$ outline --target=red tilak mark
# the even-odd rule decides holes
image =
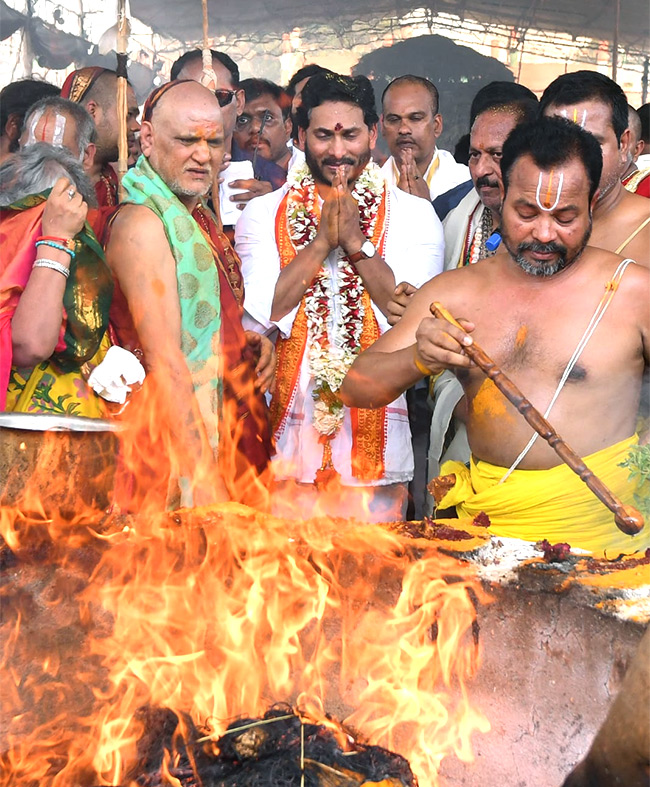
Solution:
[[[46,135],[46,130],[48,125],[49,117],[47,114],[44,118],[44,123],[42,129],[41,141],[45,141]]]
[[[341,123],[337,123],[334,130],[338,132],[342,130],[343,128],[342,124]]]

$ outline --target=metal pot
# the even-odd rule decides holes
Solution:
[[[59,511],[71,515],[86,507],[98,509],[106,508],[110,502],[118,444],[116,433],[120,427],[112,421],[60,415],[4,412],[0,414],[0,505],[15,505],[27,510],[36,510],[39,500],[45,512]]]

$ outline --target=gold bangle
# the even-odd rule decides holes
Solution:
[[[432,370],[427,367],[418,359],[417,352],[417,348],[415,348],[413,357],[414,363],[417,369],[423,376],[427,377],[433,374]]]

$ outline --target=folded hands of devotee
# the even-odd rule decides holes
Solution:
[[[247,348],[252,355],[256,363],[255,369],[256,375],[255,387],[263,393],[265,393],[270,389],[274,379],[276,363],[276,357],[275,348],[272,342],[265,336],[254,331],[247,330],[245,332],[247,343]]]
[[[362,246],[366,239],[360,227],[360,218],[358,206],[350,191],[347,178],[346,166],[341,166],[337,171],[332,180],[332,188],[324,201],[321,214],[321,221],[317,236],[324,238],[330,251],[340,246],[347,253],[354,253]]]
[[[424,178],[419,174],[415,160],[413,156],[413,152],[411,148],[405,148],[401,150],[401,155],[397,162],[400,175],[397,183],[398,188],[415,196],[431,201],[429,187]]]
[[[392,326],[396,324],[402,316],[417,288],[412,285],[408,282],[400,282],[394,290],[393,297],[389,301],[387,307],[388,314],[387,317],[388,323]]]

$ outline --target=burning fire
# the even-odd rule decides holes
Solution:
[[[438,784],[437,770],[445,755],[471,761],[471,734],[489,730],[488,721],[470,704],[465,686],[478,665],[475,602],[487,600],[472,570],[423,539],[409,539],[385,527],[340,520],[288,522],[235,503],[157,514],[145,509],[139,515],[105,514],[88,508],[73,517],[41,510],[33,499],[19,508],[6,506],[0,513],[0,531],[5,540],[2,604],[0,785],[46,787],[136,785],[143,772],[141,708],[158,705],[186,715],[214,741],[230,722],[242,716],[262,716],[272,703],[289,702],[307,719],[331,726],[345,745],[349,729],[363,741],[397,751],[408,759],[422,787]],[[176,754],[167,754],[160,783],[181,784],[172,774]],[[177,734],[191,737],[192,732],[181,725]]]

